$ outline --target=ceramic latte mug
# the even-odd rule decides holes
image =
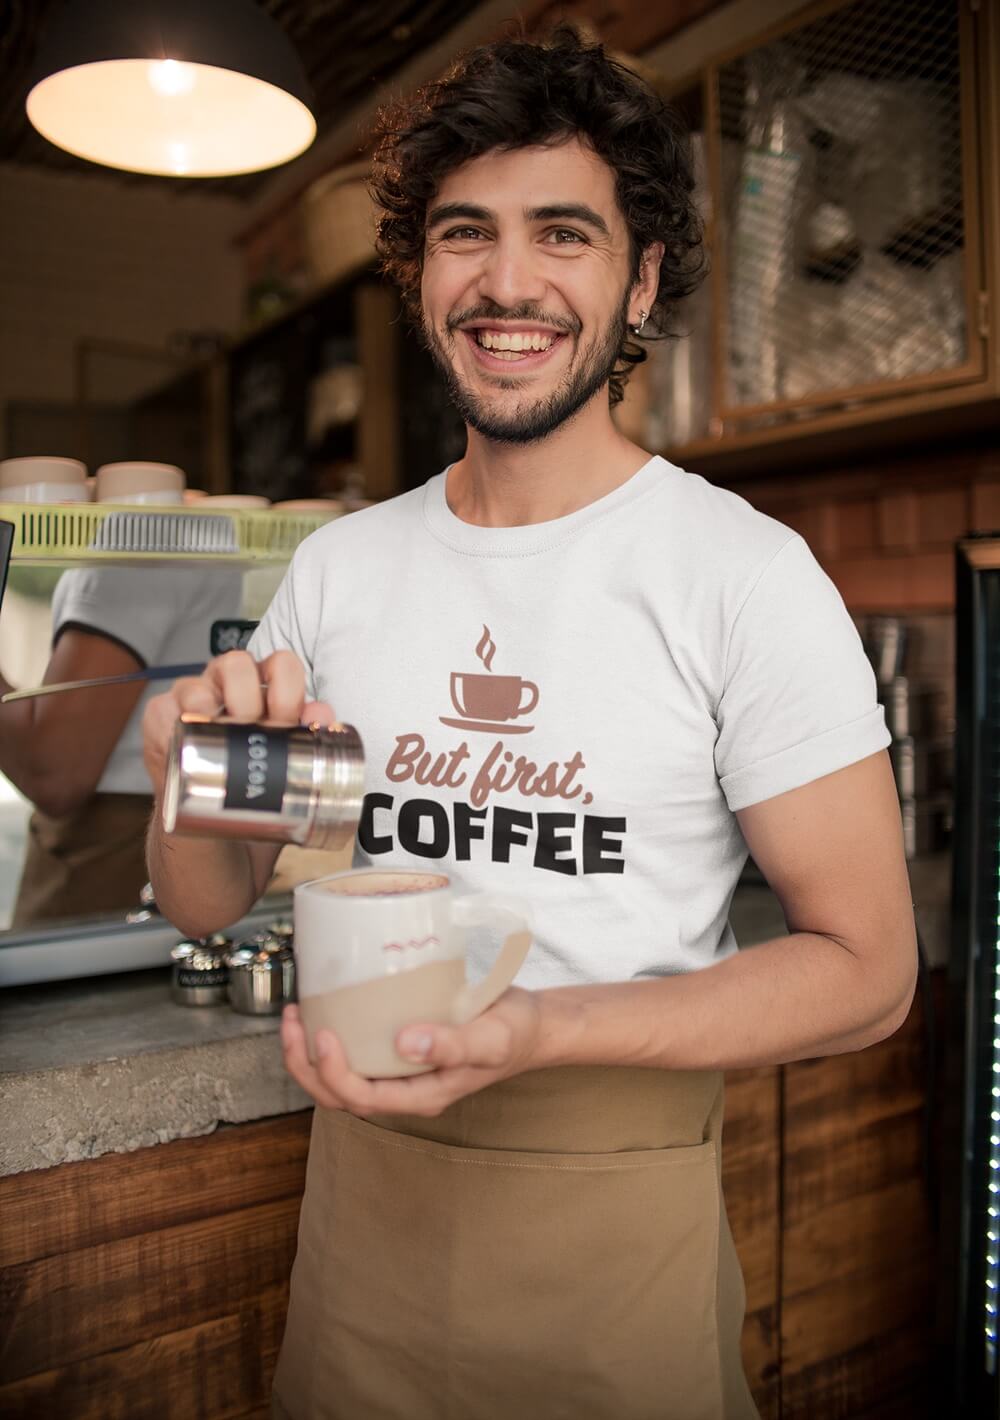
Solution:
[[[454,897],[448,876],[422,870],[370,868],[351,870],[297,886],[294,891],[294,937],[299,1008],[306,1033],[310,1059],[315,1061],[315,1036],[318,1029],[329,1028],[340,1038],[352,1069],[369,1078],[397,1077],[425,1072],[434,1067],[402,1059],[395,1050],[395,1036],[411,1024],[463,1024],[481,1013],[507,989],[524,960],[532,940],[526,908],[516,899],[490,894]],[[507,934],[487,977],[474,985],[467,982],[465,968],[466,928],[488,926]]]

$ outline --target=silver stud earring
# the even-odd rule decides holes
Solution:
[[[648,318],[648,312],[644,310],[640,310],[638,323],[632,327],[633,331],[636,335],[640,334]]]

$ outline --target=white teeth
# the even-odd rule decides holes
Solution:
[[[547,350],[554,342],[554,336],[538,332],[522,333],[492,332],[488,330],[477,330],[476,335],[478,343],[487,350],[516,352],[537,351]]]

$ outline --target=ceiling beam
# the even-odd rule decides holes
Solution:
[[[752,39],[768,28],[785,20],[805,5],[808,0],[732,0],[684,27],[679,33],[644,53],[643,60],[650,67],[657,70],[668,83],[679,85],[691,78],[711,59]]]
[[[525,0],[514,10],[509,0],[486,0],[436,42],[418,53],[387,82],[374,88],[369,97],[297,159],[281,170],[243,205],[236,236],[241,240],[296,198],[307,185],[345,162],[355,160],[365,147],[378,109],[385,103],[413,91],[430,80],[438,78],[460,53],[496,37],[509,22],[529,24],[547,0]]]

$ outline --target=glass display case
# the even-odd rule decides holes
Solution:
[[[659,445],[676,462],[700,471],[733,472],[805,451],[827,457],[832,449],[871,449],[876,432],[884,442],[910,437],[951,432],[960,413],[965,428],[995,425],[1000,379],[995,337],[1000,272],[996,226],[1000,112],[994,79],[1000,47],[1000,12],[995,5],[964,0],[817,0],[794,8],[725,49],[716,30],[696,69],[671,75],[670,96],[694,129],[711,260],[702,307],[685,312],[680,332],[691,337],[701,409],[687,419],[689,371],[683,360],[666,359],[657,398],[663,408],[678,405]]]

